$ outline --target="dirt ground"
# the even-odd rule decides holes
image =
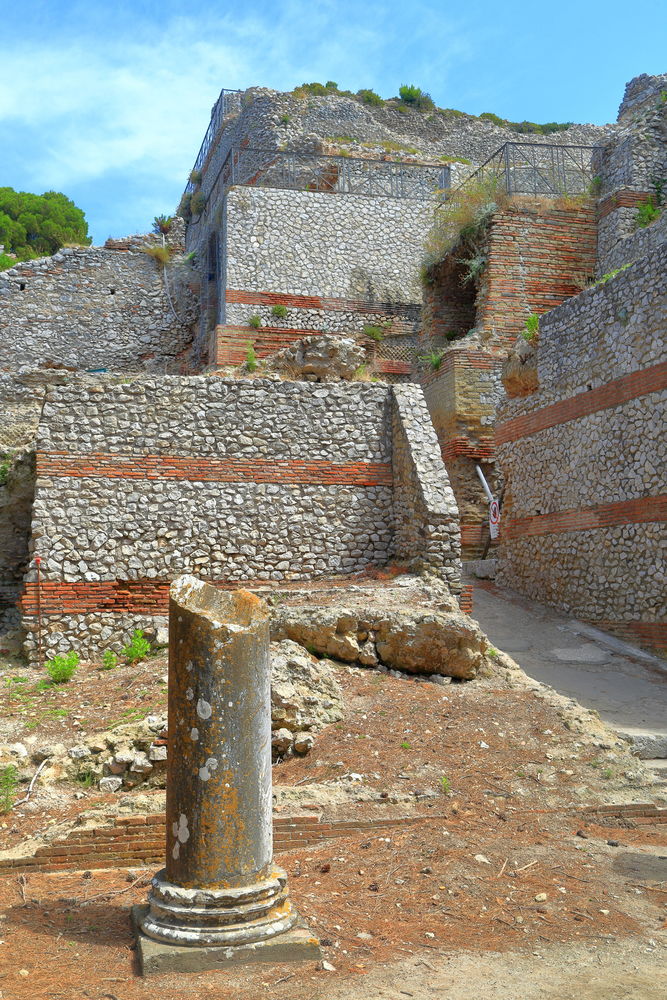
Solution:
[[[442,686],[341,665],[336,671],[345,693],[346,718],[321,732],[309,757],[287,759],[274,767],[274,784],[297,788],[306,805],[310,788],[349,789],[343,804],[332,794],[326,817],[421,814],[422,824],[380,829],[281,854],[297,909],[319,937],[330,971],[316,963],[139,979],[128,917],[130,903],[145,901],[149,870],[9,875],[0,880],[0,995],[3,1000],[59,997],[130,1000],[159,995],[164,1000],[193,996],[245,1000],[294,1000],[429,997],[531,1000],[577,996],[589,1000],[662,1000],[667,993],[665,951],[667,920],[667,872],[646,880],[624,873],[623,860],[639,854],[659,860],[665,853],[665,825],[594,824],[583,808],[598,801],[650,801],[651,788],[625,746],[581,709],[566,710],[539,686],[499,668],[483,680]],[[164,707],[164,661],[152,659],[140,666],[105,672],[83,665],[77,680],[54,693],[54,706],[66,708],[91,733],[132,712],[148,714]],[[91,806],[108,809],[118,800],[89,789],[61,784],[36,790],[31,801],[3,819],[3,846],[10,846]],[[47,738],[74,744],[80,736],[42,708],[14,702],[10,722],[12,739]]]

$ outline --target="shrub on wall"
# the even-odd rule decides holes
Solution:
[[[471,252],[465,263],[474,261],[478,276],[483,268],[482,255],[479,251],[479,244],[494,214],[506,207],[510,199],[502,186],[500,178],[491,176],[469,181],[466,185],[451,192],[447,200],[438,212],[434,225],[427,239],[422,271],[422,283],[429,283],[430,269],[439,262],[458,244]]]
[[[207,201],[206,196],[200,191],[193,194],[190,203],[191,212],[193,216],[199,216],[205,209]]]
[[[399,97],[403,103],[420,111],[431,111],[435,110],[435,104],[429,94],[423,91],[418,87],[414,85],[402,85],[399,89]]]
[[[192,216],[192,209],[191,205],[192,199],[192,194],[187,193],[182,196],[177,210],[177,214],[184,219],[186,223],[189,222]]]
[[[382,106],[385,102],[376,92],[371,89],[364,89],[357,90],[357,97],[361,99],[362,102],[373,106]]]
[[[142,247],[142,252],[150,256],[158,262],[165,266],[170,263],[173,251],[171,247],[159,245]]]
[[[152,226],[152,231],[157,234],[167,235],[171,231],[173,224],[173,217],[169,216],[161,215],[154,218]]]

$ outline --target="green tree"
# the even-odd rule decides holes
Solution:
[[[1,261],[6,268],[15,263],[6,254],[14,254],[21,261],[51,255],[67,243],[91,244],[84,212],[62,193],[50,191],[40,195],[16,191],[10,187],[0,187],[0,244],[4,244],[5,252]]]

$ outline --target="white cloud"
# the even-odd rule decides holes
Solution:
[[[462,32],[449,26],[435,6],[417,1],[410,9],[390,12],[386,4],[357,5],[350,0],[285,0],[274,9],[225,15],[195,3],[189,16],[156,18],[152,24],[138,17],[134,36],[128,16],[111,35],[109,13],[94,25],[87,21],[84,34],[74,35],[70,26],[47,38],[28,32],[12,39],[11,46],[0,36],[0,62],[3,78],[13,84],[0,89],[0,131],[22,137],[8,155],[22,184],[31,189],[67,189],[120,174],[157,178],[179,188],[193,163],[220,87],[241,88],[256,84],[285,89],[305,80],[334,78],[344,87],[371,86],[388,95],[402,82],[414,82],[432,91],[431,81],[448,76],[471,55]],[[406,51],[405,40],[418,51],[419,57]]]

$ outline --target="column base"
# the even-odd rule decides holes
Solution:
[[[232,946],[226,945],[205,945],[195,946],[161,942],[147,936],[140,927],[149,912],[149,905],[134,905],[131,910],[131,918],[136,941],[140,970],[143,976],[175,972],[194,973],[253,963],[268,962],[275,964],[298,961],[316,961],[322,958],[319,941],[300,921],[289,929],[265,940]]]

